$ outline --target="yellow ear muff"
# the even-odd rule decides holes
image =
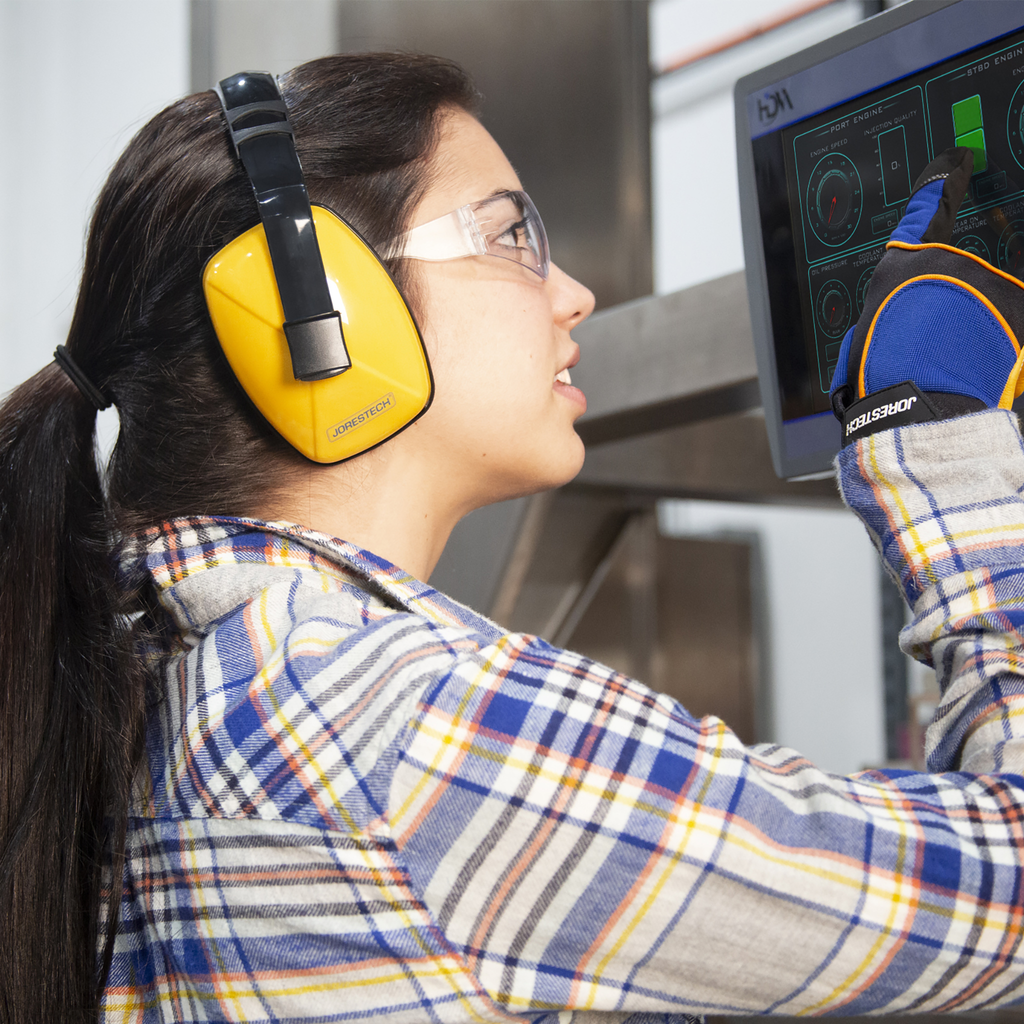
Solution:
[[[307,458],[320,463],[336,463],[366,451],[398,433],[426,410],[433,396],[432,376],[419,330],[398,288],[374,252],[355,231],[325,207],[313,205],[313,218],[329,289],[340,316],[352,367],[337,376],[314,382],[296,381],[283,325],[284,316],[264,229],[259,224],[226,245],[209,260],[203,274],[204,295],[219,342],[239,383],[271,426]]]

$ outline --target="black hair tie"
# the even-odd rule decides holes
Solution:
[[[83,395],[99,411],[109,408],[113,403],[92,383],[81,369],[74,361],[65,346],[59,345],[54,353],[54,359]]]

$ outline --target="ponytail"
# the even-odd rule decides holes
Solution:
[[[96,411],[54,363],[15,390],[0,411],[0,1020],[5,1024],[95,1021],[104,960],[108,960],[119,899],[131,778],[140,745],[144,684],[137,658],[131,658],[127,623],[111,559],[111,526],[106,512],[92,443]],[[101,918],[110,923],[105,952],[96,971]],[[99,876],[105,862],[109,873],[105,892]]]
[[[0,410],[0,1024],[81,1024],[96,1020],[120,908],[131,785],[141,757],[147,678],[138,647],[141,623],[152,622],[152,593],[121,578],[111,553],[121,538],[182,515],[257,516],[288,478],[316,471],[267,425],[241,392],[218,346],[201,291],[202,267],[217,250],[259,221],[251,186],[232,153],[217,96],[210,92],[188,97],[162,111],[140,130],[116,164],[97,200],[87,242],[82,282],[67,342],[69,355],[96,389],[119,408],[121,431],[102,486],[94,455],[95,408],[57,364],[49,365],[14,392]],[[424,189],[441,111],[452,106],[473,110],[478,97],[461,68],[441,58],[404,54],[354,54],[314,60],[283,77],[282,86],[311,198],[343,215],[372,246],[380,247],[403,231]],[[390,267],[401,286],[408,269],[399,260]]]

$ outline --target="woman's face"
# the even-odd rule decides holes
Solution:
[[[435,263],[411,261],[413,288],[435,380],[435,397],[429,412],[414,426],[419,442],[426,443],[463,511],[494,501],[563,484],[575,476],[583,462],[584,448],[572,425],[587,407],[582,391],[556,379],[579,360],[579,349],[568,333],[594,310],[593,293],[553,265],[546,281],[526,267],[488,254]],[[432,163],[432,183],[408,225],[414,227],[499,191],[522,189],[515,171],[488,132],[470,115],[458,110],[446,116]]]

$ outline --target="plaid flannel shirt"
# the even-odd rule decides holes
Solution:
[[[872,771],[848,779],[827,775],[789,749],[744,745],[716,718],[695,719],[676,702],[579,655],[500,628],[364,550],[294,526],[213,517],[175,521],[140,538],[137,551],[174,626],[160,666],[166,693],[152,712],[129,836],[119,933],[105,1001],[105,1021],[499,1021],[668,1020],[701,1013],[858,1014],[993,1008],[1024,1001],[1024,777],[1024,691],[1020,627],[1024,617],[1024,454],[1013,417],[992,412],[877,434],[843,451],[838,460],[844,496],[864,521],[915,610],[903,644],[937,668],[945,695],[928,736],[932,774]],[[842,580],[822,581],[841,615]]]

